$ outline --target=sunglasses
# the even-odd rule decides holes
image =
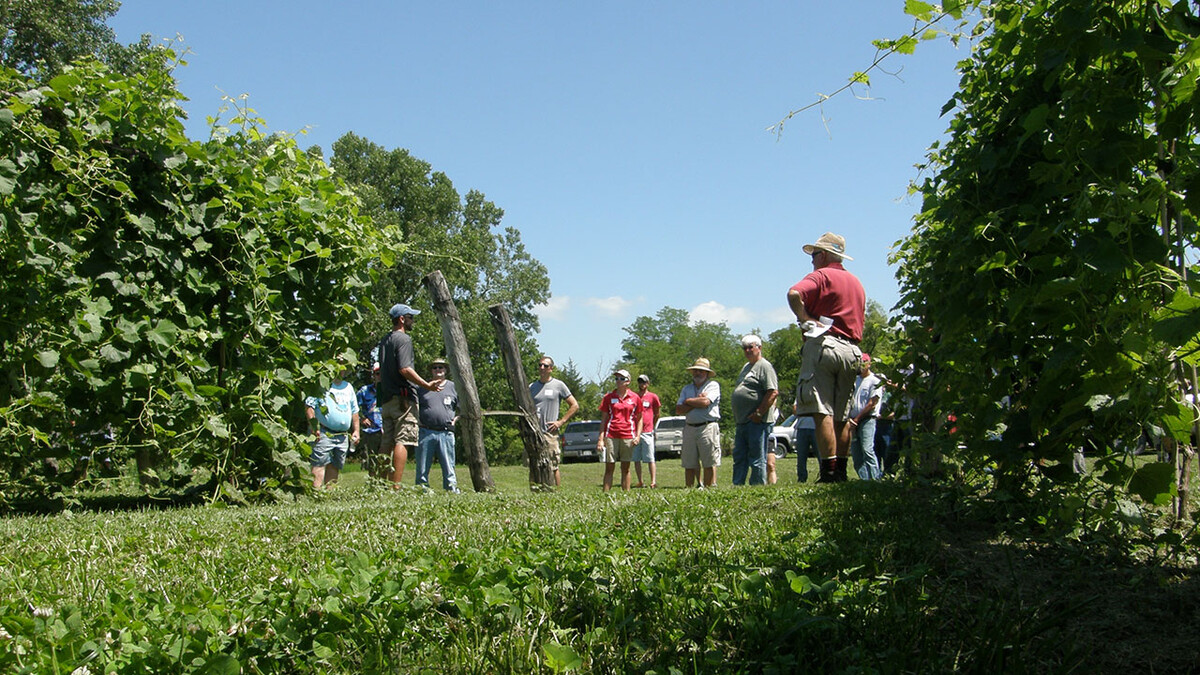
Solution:
[[[621,376],[616,376],[614,379],[617,381],[628,381],[629,378],[628,378]]]
[[[547,369],[554,367],[552,365],[548,364],[538,364],[539,369],[540,368]]]

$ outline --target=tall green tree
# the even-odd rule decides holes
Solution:
[[[875,300],[868,300],[865,316],[863,335],[860,345],[862,351],[871,355],[874,361],[887,367],[894,366],[899,350],[897,332],[890,324],[888,315],[882,304]]]
[[[942,8],[911,1],[905,7],[921,21],[933,19],[939,10],[962,20],[978,41],[970,58],[962,63],[959,89],[944,111],[952,114],[949,140],[930,151],[926,180],[914,188],[924,199],[915,230],[896,252],[907,331],[918,375],[912,386],[936,410],[957,412],[960,438],[944,440],[947,453],[964,442],[971,450],[958,458],[969,466],[985,462],[997,466],[1009,487],[1022,485],[1032,458],[1067,460],[1077,447],[1108,451],[1133,447],[1143,429],[1185,440],[1194,418],[1180,403],[1180,380],[1194,378],[1200,321],[1196,266],[1186,256],[1197,249],[1196,204],[1198,112],[1196,92],[1200,69],[1200,25],[1193,2],[1171,0],[950,2]],[[1132,485],[1149,499],[1162,499],[1169,468],[1153,465],[1135,475],[1113,463],[1104,474],[1109,481]],[[962,13],[969,8],[979,13],[977,23]]]
[[[773,332],[764,339],[764,357],[771,362],[776,370],[780,387],[778,405],[784,415],[790,414],[792,407],[795,402],[795,392],[802,364],[801,352],[804,342],[803,331],[798,325],[792,324]]]
[[[601,392],[599,384],[586,380],[573,360],[569,359],[566,363],[558,366],[556,377],[564,382],[575,397],[580,407],[580,410],[576,419],[581,420],[593,419],[598,417]]]
[[[651,377],[652,388],[662,399],[668,410],[673,412],[675,401],[682,387],[691,382],[691,376],[686,370],[698,357],[708,358],[715,373],[714,378],[721,384],[726,411],[734,380],[745,362],[739,344],[739,338],[723,323],[689,322],[688,311],[664,306],[653,316],[639,316],[625,330],[627,337],[622,341],[623,357],[620,366],[629,368],[634,376],[644,373]],[[721,424],[732,428],[731,417],[726,413]]]
[[[400,236],[388,245],[397,247],[396,260],[380,276],[371,294],[376,305],[384,308],[403,300],[423,310],[430,307],[421,286],[421,278],[435,269],[443,272],[462,318],[483,406],[495,410],[515,410],[487,307],[500,302],[508,309],[530,378],[536,372],[537,348],[532,336],[539,326],[533,307],[549,299],[549,278],[545,267],[528,253],[516,228],[502,226],[503,210],[475,189],[462,198],[446,175],[404,149],[387,149],[350,132],[333,143],[332,167],[354,187],[364,204],[364,212],[376,222],[394,227]],[[485,441],[491,462],[519,461],[522,454],[515,435],[496,428],[510,422],[485,419]],[[414,338],[419,365],[445,351],[435,316],[422,313]],[[376,319],[376,335],[361,345],[366,354],[390,325],[383,314]]]
[[[120,8],[120,0],[0,0],[0,64],[27,74],[35,74],[44,79],[54,76],[73,60],[89,56],[96,57],[124,73],[137,64],[136,55],[149,49],[149,38],[144,36],[141,42],[130,46],[119,45],[113,31],[106,23]]]
[[[37,458],[76,460],[94,450],[79,448],[80,438],[108,438],[104,452],[120,460],[133,454],[159,457],[158,471],[175,471],[231,501],[306,488],[305,443],[286,426],[306,391],[316,393],[332,378],[334,361],[366,334],[372,270],[391,263],[391,250],[378,244],[395,236],[360,216],[358,199],[321,162],[300,151],[290,138],[267,135],[250,111],[242,110],[203,143],[185,137],[169,50],[150,53],[134,77],[121,75],[94,61],[80,63],[43,85],[8,68],[0,70],[0,296],[5,297],[0,331],[0,506],[13,498],[50,496],[61,485],[37,472]]]

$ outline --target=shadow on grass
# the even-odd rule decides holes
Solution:
[[[146,494],[107,494],[87,495],[71,498],[15,500],[10,506],[9,515],[47,515],[60,513],[66,510],[97,512],[108,512],[162,510],[202,505],[209,502],[202,493],[181,493],[169,492]]]
[[[1194,568],[1159,566],[1070,539],[1038,541],[1007,536],[1011,524],[997,521],[988,513],[949,509],[929,498],[936,493],[908,488],[899,483],[869,484],[850,483],[830,487],[838,505],[822,525],[826,541],[839,551],[843,568],[861,565],[877,579],[908,579],[891,585],[867,611],[845,625],[841,656],[888,673],[950,669],[960,672],[1114,672],[1133,668],[1140,672],[1200,672],[1200,652],[1194,642],[1200,627],[1200,582]],[[928,530],[910,514],[898,510],[920,509]]]

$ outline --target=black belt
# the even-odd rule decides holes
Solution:
[[[711,421],[708,421],[699,423],[695,423],[687,422],[686,424],[689,426],[698,427],[703,426],[707,426],[708,424],[717,423],[716,419]]]
[[[422,426],[419,428],[426,430],[433,431],[437,431],[444,432],[453,430],[453,427],[438,428],[436,427]]]
[[[859,345],[859,341],[856,341],[846,337],[830,333],[827,332],[824,336],[838,340],[850,345],[857,346]]]

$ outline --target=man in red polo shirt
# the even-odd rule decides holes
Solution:
[[[813,416],[820,461],[820,482],[845,481],[850,441],[849,414],[855,382],[861,362],[860,342],[865,321],[865,292],[860,281],[843,267],[842,260],[853,260],[845,254],[845,238],[832,233],[825,233],[814,243],[803,246],[804,253],[811,255],[814,270],[791,288],[787,295],[789,305],[805,332],[806,338],[802,351],[802,366],[796,394],[796,414]]]

